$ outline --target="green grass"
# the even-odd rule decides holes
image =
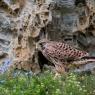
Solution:
[[[0,78],[1,82],[0,80],[0,95],[95,95],[95,76],[93,75],[80,75],[72,73],[65,75],[67,76],[62,76],[55,79],[53,74],[50,72],[46,71],[46,72],[37,76],[33,76],[29,77],[25,75],[22,74],[14,78],[10,78],[5,75],[1,75]]]

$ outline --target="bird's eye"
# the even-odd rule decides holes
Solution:
[[[42,43],[40,43],[38,44],[42,46]]]
[[[39,43],[41,46],[43,46],[47,43],[44,42]]]
[[[44,48],[45,50],[45,43],[39,43],[39,44],[43,50]]]

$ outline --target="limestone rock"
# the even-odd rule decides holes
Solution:
[[[40,40],[44,38],[49,39],[47,40],[61,41],[61,42],[65,41],[70,44],[77,48],[83,49],[91,53],[91,55],[93,55],[92,52],[94,53],[95,49],[94,48],[95,44],[94,39],[95,41],[95,0],[0,0],[0,50],[8,55],[8,58],[12,60],[13,62],[16,58],[18,63],[19,61],[23,63],[25,62],[26,64],[29,60],[33,64],[38,64],[39,62],[38,58],[37,60],[37,55],[35,47],[36,47],[36,43]]]

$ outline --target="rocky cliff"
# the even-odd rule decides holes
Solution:
[[[18,68],[21,69],[20,65],[26,69],[28,69],[26,65],[27,64],[33,64],[31,68],[33,72],[39,71],[40,70],[39,63],[39,56],[35,48],[38,41],[45,38],[46,39],[60,41],[62,42],[65,41],[70,44],[77,48],[82,49],[88,51],[91,55],[95,56],[95,48],[94,50],[95,44],[95,15],[94,17],[95,11],[95,1],[93,0],[1,0],[0,3],[0,54],[1,72],[2,72],[6,71],[7,67],[11,64],[15,64],[15,66],[19,65]],[[93,63],[91,66],[87,65],[83,68],[81,69],[87,69],[87,70],[93,67]]]

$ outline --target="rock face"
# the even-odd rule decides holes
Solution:
[[[15,0],[17,1],[9,0],[1,0],[0,3],[0,48],[2,52],[7,53],[7,58],[12,60],[12,64],[17,63],[26,64],[28,63],[35,64],[33,63],[37,64],[36,60],[35,59],[35,45],[37,41],[38,38],[37,38],[40,34],[41,29],[47,25],[49,21],[53,20],[52,19],[51,12],[49,9],[49,7],[50,1],[47,2],[43,0],[39,1],[40,0]],[[6,71],[6,68],[3,69]],[[3,63],[4,66],[6,67]],[[1,71],[2,73],[2,68]],[[21,68],[20,66],[19,68]]]
[[[0,48],[1,52],[0,57],[2,53],[8,55],[0,58],[1,66],[2,64],[5,65],[2,63],[2,59],[4,61],[6,58],[12,60],[9,62],[8,60],[8,64],[10,63],[14,64],[15,63],[21,63],[28,64],[26,63],[34,64],[38,64],[36,65],[37,67],[39,71],[40,69],[40,67],[38,67],[39,60],[37,60],[37,52],[35,49],[36,43],[40,40],[44,38],[51,40],[64,41],[65,41],[70,44],[77,48],[85,49],[87,51],[91,53],[91,55],[95,56],[95,52],[94,48],[95,44],[95,1],[93,0],[1,0],[0,3]],[[35,68],[32,69],[35,69],[36,67]]]

